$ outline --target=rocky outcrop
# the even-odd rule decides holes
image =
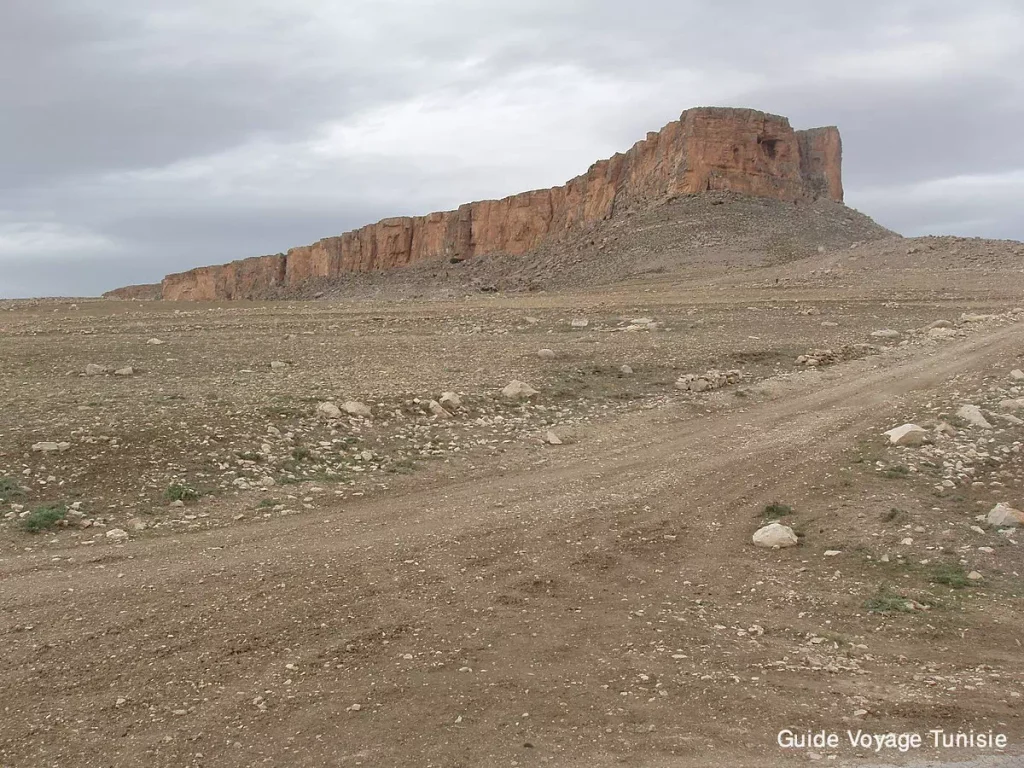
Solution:
[[[126,286],[109,291],[103,294],[103,298],[125,300],[157,300],[161,298],[162,294],[162,286],[159,282],[155,284],[145,284]]]
[[[616,211],[656,205],[674,197],[711,191],[729,191],[799,203],[821,198],[842,201],[840,135],[834,126],[795,132],[786,118],[748,109],[702,108],[686,110],[679,120],[646,137],[626,152],[596,163],[586,173],[552,189],[532,191],[501,199],[464,204],[457,210],[416,217],[392,218],[279,255],[252,258],[167,276],[161,285],[164,300],[204,300],[258,298],[314,278],[334,278],[348,273],[390,269],[430,259],[461,261],[485,254],[522,254],[611,216]]]

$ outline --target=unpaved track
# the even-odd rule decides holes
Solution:
[[[761,577],[798,580],[799,554],[758,552],[747,546],[753,523],[748,510],[825,476],[852,439],[899,416],[901,402],[922,398],[951,378],[1012,360],[1024,339],[1020,323],[946,346],[851,363],[783,385],[782,390],[696,418],[654,409],[605,424],[564,450],[513,450],[502,465],[467,469],[453,480],[434,469],[415,486],[334,510],[190,535],[137,540],[127,546],[28,554],[1,562],[0,633],[6,649],[0,664],[6,710],[0,724],[1,765],[550,765],[763,765],[780,759],[771,750],[775,730],[809,714],[800,705],[828,693],[823,683],[784,676],[745,691],[729,681],[671,678],[673,664],[648,653],[655,642],[692,650],[686,664],[743,673],[731,653],[714,646],[712,624],[769,622],[776,618],[767,606],[728,607],[729,596]],[[709,613],[698,621],[667,621],[665,612],[680,609],[684,581],[703,586]],[[783,652],[769,635],[745,663]],[[778,608],[795,627],[795,610]]]

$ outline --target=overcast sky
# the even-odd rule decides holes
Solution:
[[[844,140],[846,202],[906,235],[932,233],[1024,239],[1024,4],[1016,0],[750,1],[598,0],[0,0],[0,296],[91,295],[127,283],[154,282],[170,271],[284,250],[394,215],[417,214],[562,183],[696,106],[746,106],[786,115],[797,128],[837,124]]]

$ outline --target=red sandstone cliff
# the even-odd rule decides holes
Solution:
[[[594,164],[587,173],[553,189],[528,192],[506,198],[465,204],[457,210],[416,217],[392,218],[276,256],[257,257],[166,276],[161,285],[164,300],[202,300],[259,298],[281,286],[295,286],[313,277],[334,277],[353,271],[385,270],[428,259],[465,259],[493,253],[522,254],[549,240],[556,240],[587,224],[608,218],[617,209],[657,204],[672,196],[713,191],[729,191],[796,202],[825,198],[842,201],[840,135],[834,126],[794,132],[786,118],[746,109],[702,108],[686,110],[679,119],[634,145],[628,152]]]

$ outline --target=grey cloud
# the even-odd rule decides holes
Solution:
[[[451,207],[481,194],[506,194],[563,181],[606,153],[622,150],[687,107],[708,104],[748,106],[788,115],[797,127],[835,123],[843,131],[847,201],[908,234],[931,228],[971,234],[1024,237],[1017,218],[1024,191],[1011,183],[998,200],[957,194],[953,183],[920,197],[920,184],[961,175],[998,174],[1024,168],[1024,148],[1014,133],[1024,117],[1024,87],[1015,74],[1024,68],[1024,52],[1012,35],[1024,28],[1024,8],[1009,0],[824,3],[808,0],[718,4],[648,0],[623,6],[620,0],[518,0],[514,2],[379,0],[373,3],[254,0],[8,0],[0,4],[0,143],[0,222],[83,232],[83,242],[109,242],[109,248],[48,256],[0,251],[0,294],[93,292],[205,263],[283,250],[387,216]],[[458,156],[419,161],[379,148],[329,158],[317,153],[326,129],[353,125],[387,107],[418,103],[459,112],[450,129],[468,135],[494,124],[483,113],[505,99],[524,99],[523,120],[544,118],[552,133],[540,139],[524,125],[501,131],[509,155],[518,156],[526,146],[535,156],[513,169],[493,142],[468,142]],[[398,113],[412,144],[426,125],[415,110]],[[537,88],[547,89],[547,100],[533,103]],[[527,75],[534,90],[514,91]]]

